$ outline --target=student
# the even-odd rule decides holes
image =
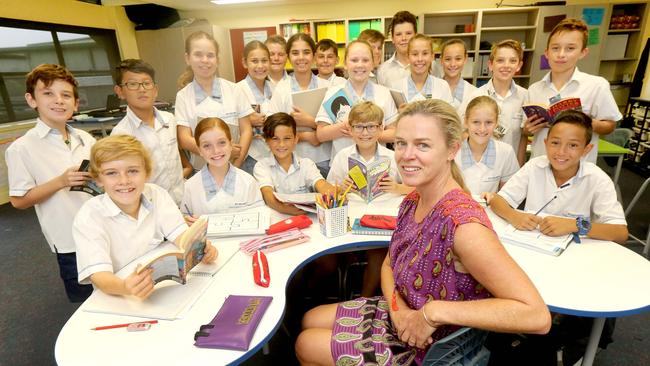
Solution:
[[[519,164],[523,165],[526,157],[525,144],[521,144],[524,148],[520,152],[521,127],[524,117],[522,106],[527,103],[527,93],[526,89],[516,84],[513,79],[514,75],[521,69],[523,62],[523,50],[519,42],[511,39],[501,41],[493,46],[488,61],[488,65],[493,77],[484,85],[472,92],[469,99],[458,108],[459,114],[463,119],[466,112],[467,104],[476,97],[483,95],[489,96],[496,101],[500,112],[498,120],[498,125],[505,129],[505,133],[498,139],[509,144],[517,154]]]
[[[193,223],[200,216],[205,214],[231,212],[264,205],[257,181],[249,174],[230,163],[230,156],[233,148],[230,130],[225,122],[218,118],[205,118],[197,124],[195,138],[201,156],[207,163],[201,170],[186,182],[181,208],[185,211],[187,223]]]
[[[253,40],[244,47],[242,64],[248,73],[244,80],[237,83],[237,87],[239,91],[239,95],[252,107],[254,111],[249,117],[253,130],[253,139],[251,143],[248,156],[241,169],[252,175],[256,162],[264,157],[269,155],[269,150],[263,139],[262,129],[266,115],[269,113],[272,90],[271,82],[268,77],[270,53],[266,45],[259,41]]]
[[[90,158],[90,150],[95,141],[91,135],[66,124],[79,106],[78,85],[73,75],[63,66],[51,64],[42,64],[33,69],[27,76],[25,98],[29,107],[35,109],[38,114],[35,126],[13,142],[4,153],[8,171],[9,199],[14,208],[23,209],[34,207],[42,230],[51,251],[56,254],[60,272],[68,299],[72,302],[83,302],[92,292],[92,286],[78,284],[76,257],[71,227],[74,216],[85,201],[89,199],[90,195],[81,191],[70,191],[70,187],[83,185],[90,177],[89,173],[77,171],[82,161]]]
[[[287,42],[281,35],[274,35],[266,38],[265,44],[269,50],[270,59],[269,70],[269,79],[272,89],[281,81],[289,78],[289,74],[285,70],[286,63],[288,58],[286,49]]]
[[[509,178],[519,170],[519,166],[514,151],[510,145],[506,143],[493,138],[495,128],[498,124],[499,108],[495,100],[487,96],[478,96],[470,101],[467,107],[464,119],[466,129],[469,137],[462,142],[460,152],[455,156],[455,161],[461,170],[467,187],[473,195],[479,195],[485,192],[497,192]]]
[[[587,236],[594,239],[609,240],[624,244],[628,236],[628,232],[622,207],[618,201],[614,185],[609,176],[594,164],[583,160],[594,146],[590,143],[592,136],[592,119],[584,113],[576,111],[565,111],[558,115],[556,122],[551,126],[545,140],[546,154],[531,159],[511,178],[490,202],[492,210],[520,230],[532,230],[538,227],[542,233],[552,236],[559,236],[571,233]],[[525,198],[524,212],[515,210]],[[531,213],[539,211],[546,217]]]
[[[376,76],[377,68],[382,64],[383,60],[383,55],[385,36],[380,32],[376,30],[372,29],[365,29],[358,36],[357,40],[369,42],[373,51],[373,58],[374,64],[373,71],[370,76],[371,81],[377,83]]]
[[[330,39],[321,39],[317,44],[315,53],[316,65],[318,72],[318,77],[328,81],[330,86],[341,85],[345,83],[346,79],[335,74],[335,67],[339,64],[338,49],[337,44]]]
[[[612,95],[609,84],[605,78],[580,72],[577,67],[577,62],[588,55],[587,43],[588,31],[587,25],[581,20],[570,18],[562,21],[554,27],[549,36],[545,52],[551,71],[545,75],[543,79],[530,86],[528,92],[528,98],[531,103],[546,104],[551,104],[558,100],[570,97],[580,98],[583,112],[591,117],[594,131],[591,142],[593,147],[586,157],[587,161],[596,163],[599,135],[607,135],[615,129],[616,123],[622,116]],[[544,154],[544,141],[548,133],[548,122],[540,118],[531,117],[526,120],[523,132],[526,136],[533,135],[531,157],[536,157]]]
[[[379,84],[388,86],[395,82],[404,78],[409,74],[409,63],[407,50],[410,39],[415,35],[417,27],[417,20],[414,14],[407,11],[399,11],[393,16],[390,27],[390,31],[392,42],[396,50],[392,57],[380,65],[377,70],[377,79]]]
[[[470,96],[477,88],[462,78],[462,72],[468,57],[466,47],[464,41],[455,38],[445,41],[441,47],[441,64],[444,74],[443,78],[449,85],[453,97],[453,101],[452,105],[457,108],[464,102],[468,102]]]
[[[331,151],[331,143],[321,144],[316,135],[316,123],[314,117],[293,104],[292,93],[319,88],[327,87],[329,83],[313,74],[311,69],[316,45],[311,37],[304,33],[296,33],[288,39],[286,51],[289,55],[289,60],[294,70],[293,74],[286,79],[278,83],[273,93],[271,104],[271,113],[283,112],[291,115],[297,123],[299,142],[295,149],[299,156],[310,159],[315,162],[322,174],[326,175],[328,170]]]
[[[264,123],[264,137],[273,155],[260,160],[255,166],[254,175],[259,183],[262,195],[266,204],[270,207],[279,212],[291,215],[305,214],[302,210],[291,204],[281,202],[275,197],[274,192],[292,194],[313,192],[324,193],[334,189],[323,177],[313,161],[299,156],[294,152],[298,140],[295,121],[291,116],[283,112],[279,112],[269,116]]]
[[[134,136],[151,152],[154,166],[149,181],[158,185],[168,191],[177,205],[181,203],[184,182],[183,169],[176,135],[177,131],[175,119],[171,113],[159,110],[153,106],[158,94],[158,87],[155,82],[155,71],[151,65],[139,59],[125,59],[116,67],[114,92],[123,100],[127,101],[127,110],[126,115],[112,130],[111,135],[124,134]]]
[[[370,45],[366,42],[357,40],[350,42],[346,48],[344,63],[349,77],[345,85],[329,87],[316,118],[318,124],[317,133],[319,141],[324,142],[332,141],[331,158],[335,157],[338,152],[345,147],[351,146],[355,143],[350,137],[350,127],[347,121],[347,114],[342,107],[334,121],[325,110],[327,100],[343,89],[353,106],[362,101],[371,101],[378,105],[384,112],[383,124],[387,127],[381,133],[379,139],[381,143],[392,142],[394,130],[390,124],[397,118],[397,110],[389,90],[385,87],[368,81],[373,64],[373,54]]]
[[[180,146],[193,154],[191,162],[195,169],[199,169],[205,164],[199,157],[199,150],[193,137],[196,126],[199,120],[208,117],[218,117],[228,124],[233,137],[233,164],[240,168],[246,158],[252,138],[252,128],[248,116],[253,113],[253,109],[244,99],[240,98],[235,84],[217,76],[219,46],[212,36],[201,31],[190,34],[185,43],[185,61],[188,68],[178,80],[182,88],[176,95],[175,108],[175,115],[178,126],[178,138]]]
[[[153,291],[152,269],[147,269],[139,274],[135,271],[123,279],[114,274],[128,264],[155,248],[166,240],[172,241],[178,246],[181,235],[187,228],[182,215],[174,201],[164,188],[146,182],[151,174],[153,162],[148,151],[138,139],[128,135],[115,135],[100,140],[92,147],[90,173],[100,186],[104,188],[105,193],[92,198],[83,205],[75,217],[72,227],[73,236],[77,248],[79,283],[91,283],[105,293],[115,295],[133,295],[143,299],[148,297]],[[207,242],[203,262],[210,263],[216,259],[216,248]]]
[[[403,92],[408,102],[429,99],[439,99],[451,104],[453,99],[448,84],[443,80],[434,76],[429,73],[434,56],[432,39],[422,34],[417,34],[408,42],[408,54],[410,65],[410,74],[390,87],[399,90]]]

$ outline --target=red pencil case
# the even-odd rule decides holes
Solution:
[[[360,220],[360,225],[365,227],[383,229],[396,230],[396,224],[397,218],[393,216],[381,215],[363,215]]]

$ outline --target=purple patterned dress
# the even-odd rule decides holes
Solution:
[[[491,296],[470,274],[456,271],[452,249],[456,229],[459,225],[475,222],[493,229],[485,211],[470,196],[458,188],[444,195],[420,224],[413,219],[419,196],[415,191],[406,196],[399,209],[397,228],[391,239],[389,253],[396,287],[411,309],[419,309],[427,302],[434,300],[461,301],[481,299]],[[357,299],[341,303],[337,308],[331,346],[331,351],[337,366],[368,365],[408,365],[415,361],[419,366],[426,351],[409,346],[398,339],[389,317],[389,304],[383,296]],[[459,328],[454,326],[444,326],[437,329],[432,335],[434,342]]]

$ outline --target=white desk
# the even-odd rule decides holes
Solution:
[[[286,286],[295,272],[305,264],[320,256],[330,253],[369,247],[387,245],[389,237],[357,236],[349,234],[338,238],[326,239],[319,234],[317,222],[305,231],[313,238],[310,242],[268,254],[271,277],[270,287],[265,289],[257,286],[253,283],[250,257],[238,251],[214,278],[213,282],[184,319],[172,321],[161,321],[146,332],[127,333],[124,329],[91,332],[91,327],[141,320],[122,316],[89,313],[78,310],[68,321],[59,334],[55,349],[56,362],[60,365],[106,365],[124,363],[144,365],[177,364],[215,364],[240,363],[254,354],[271,338],[282,322],[286,301]],[[560,257],[553,257],[515,246],[506,245],[507,250],[531,278],[551,310],[560,313],[593,317],[597,318],[591,338],[596,341],[590,343],[583,364],[591,365],[605,317],[615,317],[636,314],[650,309],[650,261],[617,244],[586,239],[579,245],[572,244]],[[193,347],[193,337],[200,325],[208,323],[219,309],[228,294],[253,295],[269,295],[274,297],[255,334],[248,352],[207,349]],[[364,212],[396,214],[398,201],[383,200],[373,202],[370,208],[351,205],[349,217],[360,217]],[[497,231],[504,225],[503,221],[495,217],[488,211]],[[239,240],[230,240],[236,246]]]

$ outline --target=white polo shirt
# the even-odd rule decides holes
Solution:
[[[71,167],[79,167],[83,159],[90,159],[90,151],[95,139],[87,132],[67,126],[69,136],[70,146],[66,145],[59,131],[51,128],[38,118],[36,125],[12,143],[5,152],[5,159],[8,171],[9,196],[20,197],[25,196],[32,188],[45,183],[62,174]],[[75,251],[71,228],[74,216],[85,201],[93,197],[87,193],[79,191],[70,191],[70,186],[59,190],[46,200],[34,206],[43,233],[52,252],[71,253]]]
[[[377,69],[377,78],[378,84],[390,87],[391,84],[397,82],[410,74],[410,70],[409,65],[405,65],[398,61],[396,57],[396,52],[389,59],[379,65]]]
[[[544,155],[531,159],[516,173],[507,182],[498,193],[502,197],[506,200],[511,207],[517,207],[526,198],[525,211],[536,212],[557,195],[541,212],[551,215],[573,218],[579,216],[590,217],[592,222],[601,223],[626,225],[623,209],[618,201],[614,185],[610,177],[597,166],[592,163],[581,161],[577,174],[559,188],[555,181],[548,158]]]
[[[290,114],[293,112],[293,108],[292,93],[297,92],[301,90],[293,75],[292,75],[278,83],[273,93],[271,101],[270,113],[284,112]],[[318,146],[314,146],[305,141],[300,141],[296,147],[295,152],[302,157],[308,158],[317,163],[324,162],[330,160],[331,148],[331,142],[322,143]],[[313,75],[307,90],[319,88],[328,87],[329,85],[328,81],[317,77],[316,75]],[[310,131],[315,132],[315,130],[308,127],[297,126],[297,132]]]
[[[258,182],[251,175],[240,169],[230,164],[228,172],[221,187],[217,185],[209,171],[207,165],[186,182],[183,200],[181,207],[184,212],[197,216],[215,213],[223,213],[235,210],[241,210],[264,205]]]
[[[569,81],[558,92],[551,80],[551,72],[547,73],[543,79],[531,85],[528,90],[528,100],[532,103],[547,105],[553,104],[549,101],[559,96],[559,99],[574,97],[580,98],[583,112],[595,119],[616,121],[620,120],[622,116],[611,92],[609,83],[605,78],[581,72],[576,68]],[[544,140],[548,134],[548,128],[544,128],[533,137],[531,157],[546,155]],[[599,135],[593,132],[591,142],[594,146],[587,156],[585,160],[596,164]]]
[[[410,74],[408,76],[398,81],[389,87],[403,92],[406,97],[408,103],[421,100],[432,99],[437,99],[442,100],[450,104],[452,103],[453,99],[448,83],[442,79],[429,75],[428,76],[422,89],[418,91],[415,84]]]
[[[465,184],[472,194],[477,195],[486,192],[497,192],[501,182],[505,183],[509,178],[519,170],[519,166],[514,151],[511,146],[503,142],[490,139],[487,147],[479,161],[475,161],[467,139],[462,142],[460,151],[456,154],[455,161],[462,172]]]
[[[388,88],[368,81],[364,89],[363,95],[358,95],[348,80],[344,85],[329,87],[324,98],[323,103],[319,109],[316,119],[316,123],[326,123],[328,124],[339,123],[348,119],[349,109],[342,110],[337,117],[337,121],[333,121],[325,109],[325,104],[328,99],[341,90],[344,90],[346,94],[352,103],[354,105],[363,101],[371,101],[382,109],[384,113],[383,125],[385,129],[397,119],[398,112],[393,99]],[[332,142],[332,146],[330,159],[333,159],[341,149],[354,145],[354,140],[349,137],[340,137]]]
[[[332,162],[327,178],[328,181],[333,184],[342,184],[348,175],[349,169],[348,158],[353,157],[367,165],[372,163],[381,157],[386,157],[390,159],[389,176],[398,183],[401,183],[401,178],[398,171],[394,156],[394,151],[391,150],[380,144],[377,144],[377,148],[374,156],[370,160],[366,160],[359,154],[356,144],[342,149],[335,157]]]
[[[319,180],[324,179],[313,161],[306,158],[301,158],[295,153],[292,154],[292,163],[286,172],[273,155],[265,158],[257,162],[254,169],[254,175],[259,183],[260,188],[270,186],[275,192],[291,194],[296,193],[306,193],[315,191],[315,185]]]
[[[272,93],[273,92],[275,88],[280,82],[289,78],[290,77],[289,73],[285,70],[282,78],[278,81],[277,82],[272,79],[273,78],[268,77],[272,89]]]
[[[126,116],[112,129],[111,136],[121,134],[129,135],[135,137],[150,151],[153,162],[153,170],[149,182],[157,184],[169,192],[177,205],[182,201],[184,180],[177,138],[177,132],[175,119],[171,113],[157,110],[154,106],[155,119],[153,129],[136,116],[136,115],[128,106]]]
[[[329,85],[327,86],[336,86],[346,84],[344,83],[348,80],[344,78],[336,75],[335,73],[332,73],[329,78],[326,79],[324,78],[321,79],[325,80],[329,82]]]
[[[511,87],[504,98],[496,92],[491,78],[486,84],[474,90],[464,102],[458,107],[458,113],[464,123],[467,106],[471,100],[479,96],[488,96],[495,100],[499,108],[498,124],[506,129],[506,133],[500,140],[510,145],[516,151],[518,150],[521,137],[521,128],[526,119],[521,106],[528,103],[528,95],[526,89],[518,85],[513,81],[511,81]]]
[[[473,92],[477,89],[475,86],[463,79],[461,79],[454,90],[451,90],[453,100],[451,104],[458,110],[461,105],[465,103],[465,104],[469,102],[469,99]]]
[[[107,272],[116,273],[129,263],[155,248],[166,240],[173,241],[186,230],[187,226],[180,211],[168,193],[162,188],[154,184],[146,183],[142,195],[137,219],[125,214],[112,200],[107,193],[94,197],[84,204],[74,219],[72,230],[76,247],[77,263],[80,284],[90,284],[90,275],[99,272]]]
[[[247,77],[236,84],[239,91],[239,96],[255,110],[254,106],[258,106],[259,113],[265,115],[269,115],[272,91],[271,83],[267,77],[264,86],[264,92],[260,91],[257,86],[248,74]],[[271,153],[268,146],[264,140],[261,127],[257,128],[253,127],[253,139],[249,148],[248,153],[254,160],[259,160]]]

